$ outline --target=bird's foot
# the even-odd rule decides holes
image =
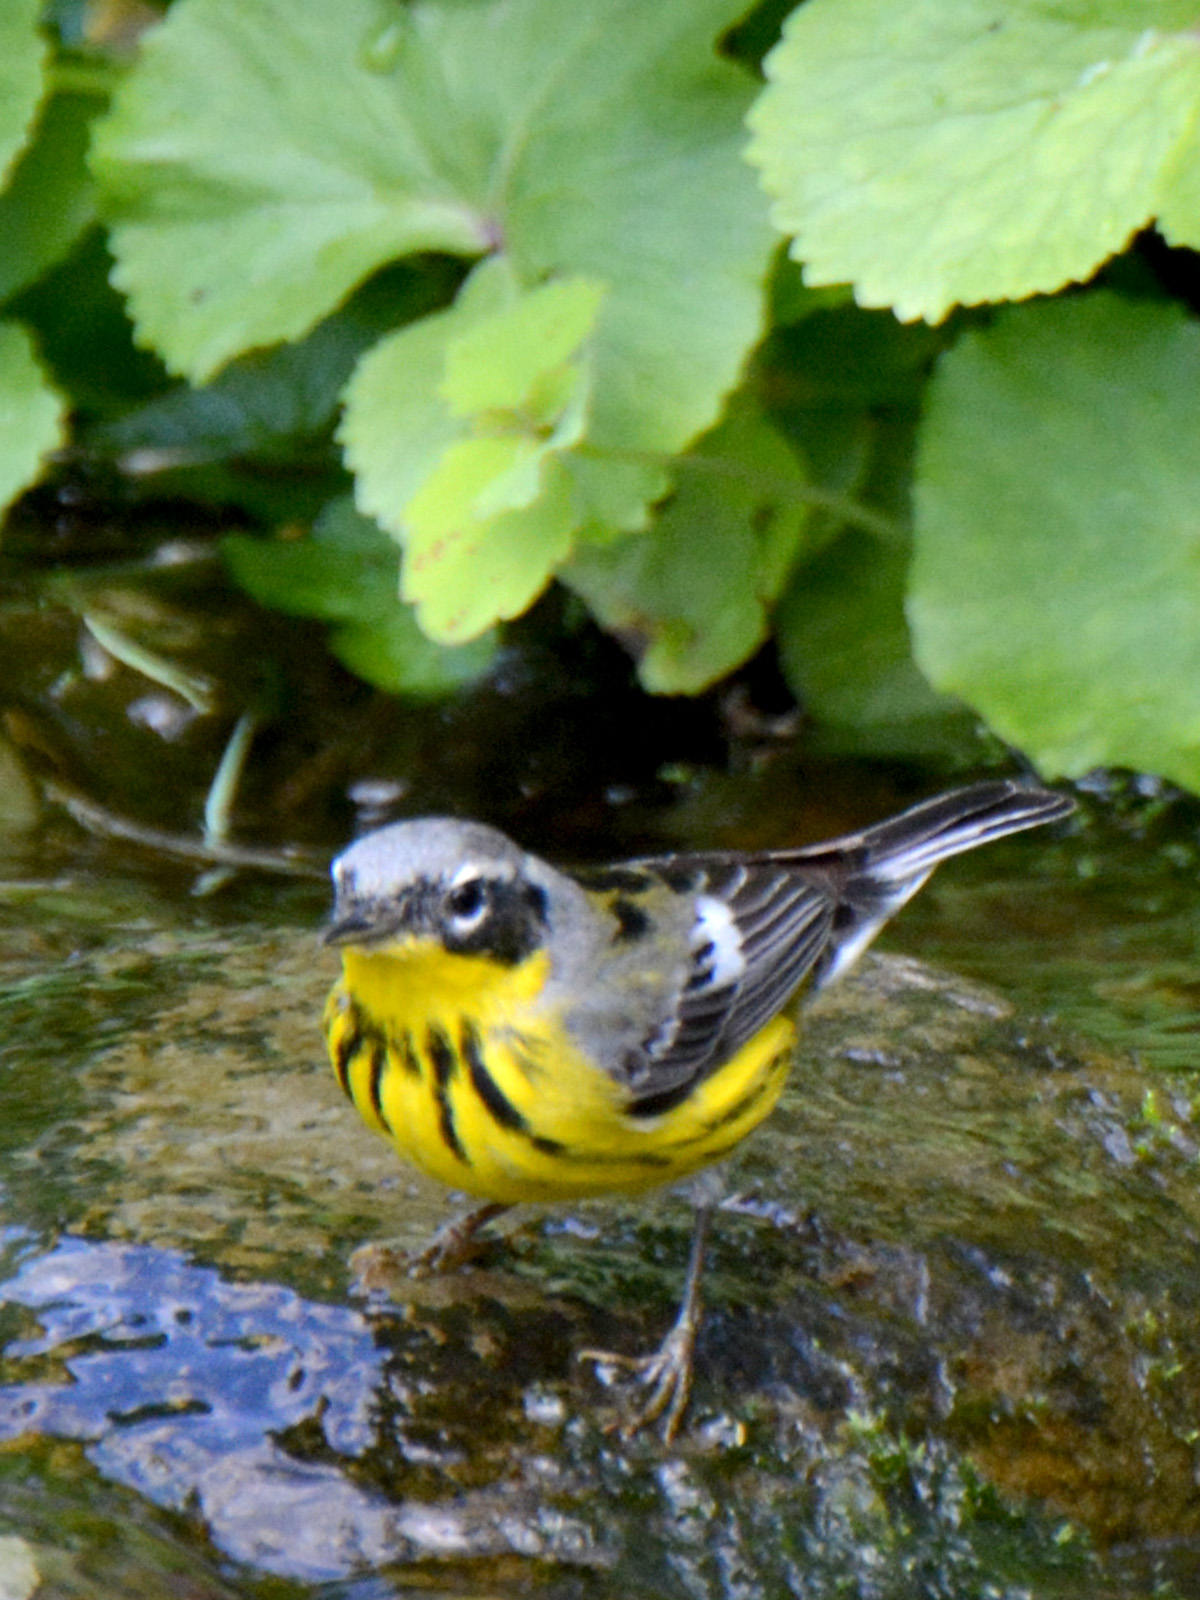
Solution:
[[[424,1248],[416,1253],[383,1244],[367,1244],[355,1251],[350,1258],[355,1290],[365,1293],[387,1289],[401,1278],[421,1278],[449,1272],[471,1261],[484,1246],[478,1235],[484,1225],[509,1208],[505,1204],[489,1203],[448,1222],[435,1231]]]
[[[655,1352],[640,1358],[595,1349],[579,1350],[577,1358],[594,1363],[599,1369],[620,1368],[649,1390],[644,1403],[627,1418],[609,1425],[608,1431],[619,1431],[626,1440],[639,1431],[658,1422],[663,1443],[671,1443],[677,1433],[686,1411],[691,1392],[696,1334],[695,1319],[686,1315],[680,1317]]]

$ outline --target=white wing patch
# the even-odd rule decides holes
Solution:
[[[741,934],[730,908],[725,902],[711,895],[699,894],[695,902],[697,918],[691,937],[692,950],[707,974],[703,987],[722,988],[735,984],[745,973],[746,967]]]

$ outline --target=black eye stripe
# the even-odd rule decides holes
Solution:
[[[547,923],[548,903],[546,893],[538,886],[514,878],[475,878],[451,891],[446,896],[439,935],[445,948],[453,953],[480,955],[504,966],[515,966],[532,954],[544,941]],[[461,893],[467,901],[465,891],[475,891],[471,897],[476,903],[469,908],[455,901]]]

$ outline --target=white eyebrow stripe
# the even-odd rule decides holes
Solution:
[[[714,896],[701,894],[695,900],[697,919],[692,936],[693,949],[698,950],[710,943],[713,951],[710,983],[705,987],[723,987],[733,984],[744,974],[746,967],[740,930],[728,905]]]
[[[509,863],[491,862],[486,867],[469,859],[463,862],[449,882],[449,887],[454,888],[476,879],[512,879],[515,875],[514,870]]]

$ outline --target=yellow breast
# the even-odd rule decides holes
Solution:
[[[634,1113],[627,1089],[583,1057],[560,1019],[538,1002],[549,971],[543,951],[512,968],[481,957],[446,954],[438,945],[415,943],[380,951],[346,948],[343,978],[330,995],[324,1018],[331,1059],[340,1082],[365,1119],[415,1164],[453,1187],[499,1202],[549,1200],[642,1189],[675,1180],[726,1155],[775,1105],[791,1060],[795,1029],[787,1018],[777,1017],[676,1105],[651,1117]]]

